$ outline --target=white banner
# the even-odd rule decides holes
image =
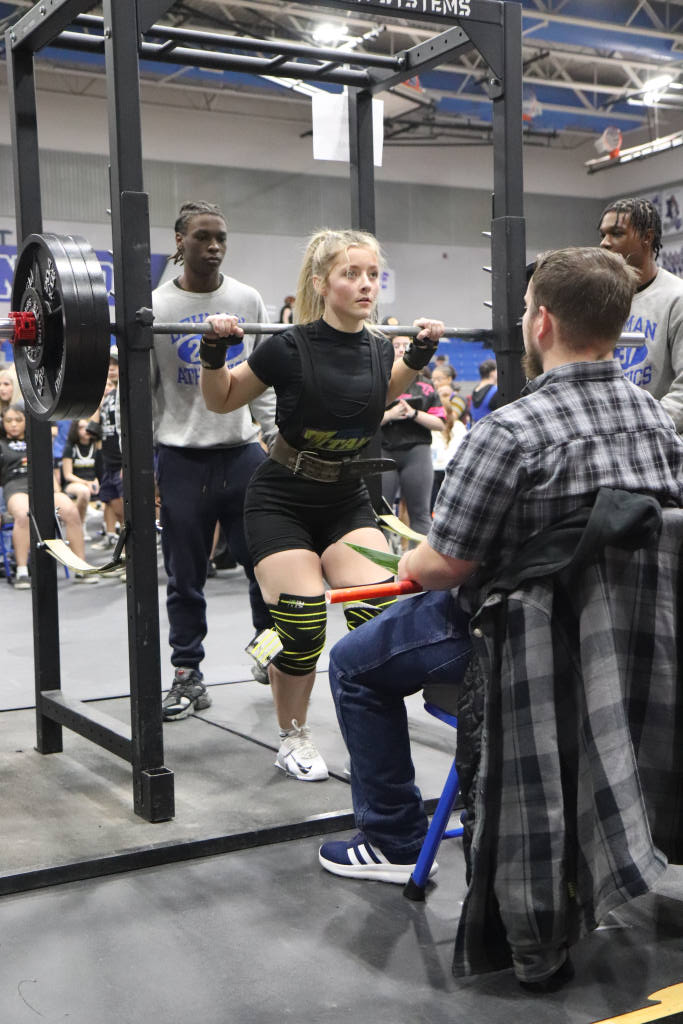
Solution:
[[[348,95],[345,89],[342,93],[330,93],[322,91],[312,97],[313,149],[313,155],[315,160],[332,160],[348,162],[350,157]],[[372,102],[373,118],[373,146],[374,166],[382,167],[383,135],[383,102],[374,98]]]

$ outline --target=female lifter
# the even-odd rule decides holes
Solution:
[[[324,579],[334,588],[380,582],[387,574],[345,545],[344,541],[388,551],[385,537],[378,528],[362,474],[379,470],[360,455],[379,427],[385,407],[406,389],[430,358],[443,331],[443,323],[425,318],[414,322],[422,329],[404,357],[395,361],[392,343],[376,329],[368,328],[380,289],[381,255],[376,238],[363,232],[323,230],[311,237],[300,274],[294,308],[296,326],[259,344],[247,360],[230,372],[224,363],[228,336],[243,334],[235,315],[209,316],[213,331],[201,341],[201,387],[208,409],[223,414],[248,403],[272,385],[277,399],[276,421],[280,431],[267,459],[250,480],[245,503],[245,528],[258,582],[283,646],[268,669],[280,730],[280,746],[275,764],[297,780],[316,781],[328,778],[327,766],[312,742],[305,720],[318,657],[324,647],[326,618]],[[384,601],[344,607],[350,630],[381,611]]]

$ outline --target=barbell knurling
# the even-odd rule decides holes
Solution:
[[[156,334],[208,334],[211,330],[210,324],[206,323],[191,324],[185,323],[168,323],[156,322],[151,325],[152,332]],[[244,323],[240,322],[238,326],[247,334],[258,334],[262,335],[280,333],[290,329],[293,324],[274,324]],[[412,325],[394,325],[390,326],[378,325],[378,329],[384,334],[390,337],[401,336],[415,337],[423,328]],[[448,328],[444,330],[444,335],[451,335],[461,337],[483,338],[492,337],[492,331],[484,329]]]

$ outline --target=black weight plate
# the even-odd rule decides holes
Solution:
[[[16,350],[16,369],[27,409],[38,419],[46,420],[59,418],[58,411],[68,338],[69,323],[78,325],[77,297],[73,286],[71,265],[62,245],[52,236],[48,239],[40,235],[31,235],[24,243],[17,259],[12,292],[12,308],[18,311],[31,310],[35,313],[37,322],[37,345]]]
[[[61,418],[78,418],[91,415],[99,404],[104,390],[109,362],[109,334],[110,328],[106,286],[101,266],[89,244],[79,236],[62,235],[56,236],[63,247],[71,264],[74,285],[78,298],[79,319],[78,332],[70,329],[60,403],[62,413],[69,412]]]
[[[19,311],[30,309],[36,314],[38,338],[36,346],[16,349],[17,372],[27,408],[39,420],[75,419],[90,414],[97,408],[104,389],[108,364],[109,326],[108,306],[106,312],[106,350],[103,345],[104,325],[102,298],[106,291],[103,274],[93,252],[87,263],[82,254],[87,243],[69,236],[48,234],[28,236],[17,259],[12,295],[12,308]]]
[[[102,267],[94,251],[87,241],[79,235],[59,236],[70,260],[79,297],[79,306],[81,313],[79,346],[69,348],[67,355],[69,361],[67,368],[68,381],[65,380],[65,402],[70,402],[71,418],[79,418],[92,415],[100,403],[104,392],[109,366],[111,324],[109,315],[108,292]]]
[[[53,415],[52,419],[68,419],[81,418],[84,402],[92,404],[92,380],[88,364],[88,341],[89,325],[92,321],[93,309],[89,276],[78,246],[73,243],[71,236],[43,236],[53,247],[58,244],[62,246],[69,262],[71,270],[69,285],[76,297],[75,307],[78,312],[78,322],[73,316],[68,322],[62,372],[54,382],[60,391],[59,404]]]

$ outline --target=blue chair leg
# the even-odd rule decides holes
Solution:
[[[0,527],[0,546],[5,575],[8,582],[11,581],[12,574],[10,560],[10,555],[12,548],[11,543],[11,539],[6,540],[5,533],[11,538],[11,532],[12,528],[11,524],[2,523]]]
[[[414,901],[424,901],[426,883],[443,836],[458,836],[463,834],[462,826],[446,832],[446,827],[453,809],[458,792],[459,784],[458,775],[454,760],[415,866],[410,878],[402,891],[405,897]]]

